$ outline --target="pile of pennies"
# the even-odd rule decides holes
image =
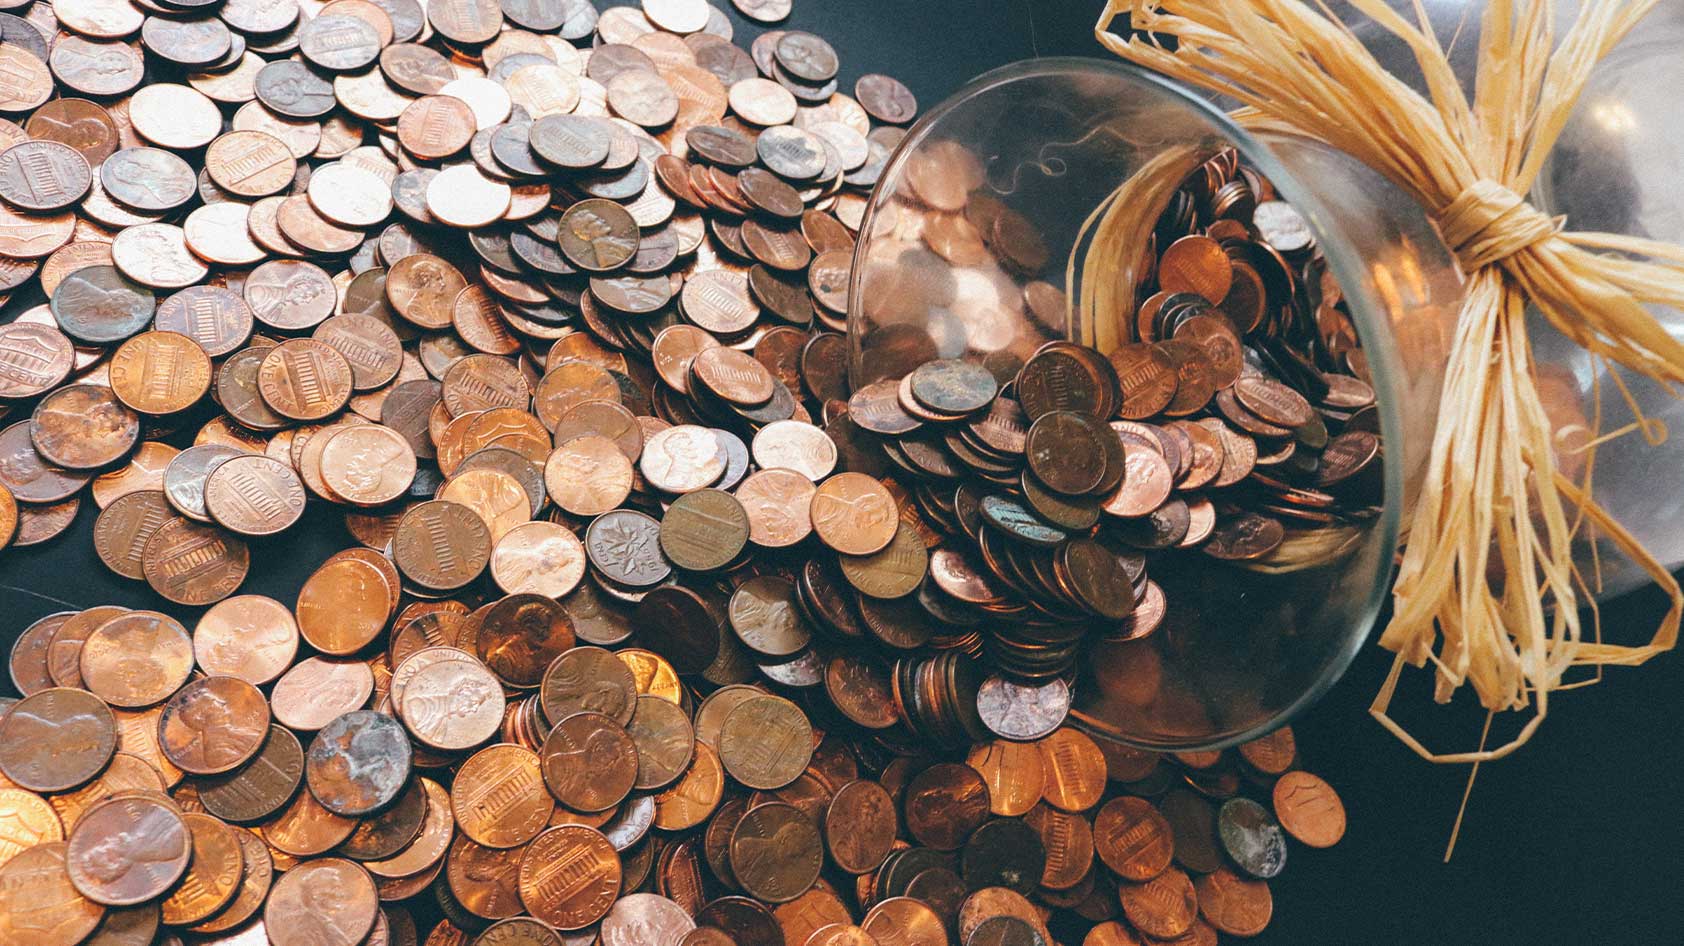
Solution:
[[[960,361],[935,361],[892,386],[849,390],[846,318],[854,244],[870,191],[917,107],[893,78],[868,74],[840,93],[836,50],[814,33],[772,27],[735,46],[734,23],[783,24],[789,0],[733,0],[738,20],[702,0],[656,0],[598,10],[587,0],[65,1],[0,16],[0,268],[4,291],[47,300],[0,325],[0,399],[18,418],[0,431],[0,539],[29,546],[64,532],[91,499],[99,560],[158,594],[160,611],[101,606],[44,616],[16,638],[0,729],[0,942],[48,946],[385,946],[1023,946],[1203,943],[1262,930],[1290,841],[1324,848],[1344,833],[1344,809],[1328,784],[1300,769],[1288,729],[1233,751],[1161,755],[1097,741],[1069,724],[1073,627],[1136,638],[1152,631],[1142,549],[1255,545],[1233,521],[1356,517],[1361,507],[1308,487],[1357,416],[1279,359],[1325,374],[1353,352],[1304,342],[1302,315],[1336,336],[1337,299],[1294,302],[1236,330],[1251,342],[1240,376],[1170,417],[1215,412],[1281,456],[1279,476],[1227,469],[1230,444],[1131,411],[1140,374],[1066,342],[1036,352],[1004,379]],[[1166,245],[1142,363],[1173,363],[1172,398],[1204,364],[1217,299],[1199,295],[1210,239],[1238,273],[1262,239],[1291,256],[1259,202],[1250,231],[1231,209],[1245,172],[1220,155],[1163,232]],[[252,568],[275,564],[309,507],[332,504],[352,543],[315,567],[291,604],[239,591]],[[1315,444],[1283,391],[1350,414],[1339,436]],[[1240,491],[1196,499],[1211,464]],[[1136,425],[1090,443],[1115,414]]]

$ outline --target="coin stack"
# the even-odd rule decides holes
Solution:
[[[425,942],[613,946],[985,946],[1204,940],[1261,929],[1289,835],[1323,846],[1344,830],[1337,795],[1301,771],[1285,731],[1244,752],[1165,758],[1096,742],[1069,726],[1069,668],[1082,627],[1144,637],[1156,587],[1128,523],[1071,524],[1098,501],[1113,518],[1153,522],[1210,507],[1212,532],[1268,503],[1341,518],[1292,471],[1202,506],[1181,471],[1148,506],[1135,453],[1168,463],[1175,427],[1108,427],[1129,404],[1129,384],[1067,386],[1112,364],[1081,345],[1051,345],[1002,378],[962,362],[933,361],[892,386],[849,391],[844,330],[854,243],[869,192],[917,108],[911,92],[883,74],[838,92],[839,55],[818,35],[774,27],[737,47],[733,19],[702,0],[645,0],[639,7],[481,0],[173,3],[80,0],[0,14],[0,111],[0,242],[3,291],[46,298],[0,327],[0,399],[26,417],[0,431],[0,539],[27,546],[64,532],[91,496],[97,556],[114,573],[150,586],[163,611],[101,606],[47,616],[21,632],[8,662],[21,699],[0,716],[0,942],[353,945]],[[355,544],[317,565],[291,604],[238,591],[312,506],[332,506]],[[1272,358],[1306,353],[1324,374],[1358,356],[1332,296],[1241,331]],[[1196,367],[1215,300],[1192,287],[1161,300],[1148,337]],[[1240,244],[1236,167],[1190,187],[1184,231]],[[1305,380],[1266,360],[1233,395],[1263,425]],[[733,0],[740,18],[780,25],[789,0]],[[1251,226],[1277,246],[1292,219],[1257,203]]]

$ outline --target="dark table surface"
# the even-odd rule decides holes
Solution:
[[[1684,820],[1677,817],[1680,694],[1684,694],[1684,656],[1664,656],[1639,669],[1613,669],[1603,684],[1559,696],[1541,732],[1519,754],[1481,769],[1453,861],[1441,863],[1468,769],[1424,763],[1371,720],[1366,710],[1389,665],[1389,655],[1372,645],[1328,696],[1294,723],[1304,764],[1336,785],[1348,808],[1350,827],[1344,842],[1327,852],[1294,846],[1285,873],[1273,883],[1274,920],[1257,944],[1574,944],[1616,942],[1626,946],[1684,943],[1684,897],[1677,896],[1678,870],[1684,866]],[[842,55],[844,90],[863,72],[887,72],[908,83],[926,110],[977,73],[1035,55],[1107,55],[1090,36],[1100,0],[798,0],[788,25],[824,34]],[[103,604],[163,608],[191,620],[195,614],[165,604],[143,585],[115,577],[100,564],[91,546],[92,502],[87,502],[70,532],[43,546],[0,553],[0,647],[42,614]],[[291,602],[307,573],[331,552],[350,543],[336,513],[315,503],[300,526],[277,541],[253,545],[254,572],[242,590]],[[1423,672],[1411,677],[1398,697],[1416,734],[1445,751],[1475,746],[1485,716],[1465,694],[1450,708],[1429,707],[1431,683]],[[1625,596],[1603,608],[1605,626],[1622,640],[1646,639],[1666,604],[1650,589]],[[759,30],[731,12],[741,40]],[[1512,731],[1516,720],[1499,718],[1492,737]]]

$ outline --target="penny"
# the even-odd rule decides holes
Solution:
[[[1284,773],[1276,782],[1273,789],[1273,807],[1282,827],[1295,838],[1309,846],[1317,848],[1331,847],[1343,837],[1346,825],[1346,817],[1343,804],[1336,792],[1323,780],[1313,774],[1301,771]]]
[[[352,373],[352,385],[355,390],[364,391],[384,386],[397,376],[402,364],[401,343],[394,331],[383,322],[371,316],[353,313],[347,313],[327,319],[318,325],[312,335],[314,339],[325,343],[340,353],[349,365]]]
[[[392,542],[393,560],[406,577],[424,587],[444,591],[465,586],[481,573],[489,561],[492,544],[489,530],[477,513],[460,504],[443,501],[434,501],[411,507],[400,521]]]
[[[478,844],[499,849],[517,847],[534,839],[545,826],[554,807],[554,800],[546,790],[539,756],[530,750],[515,745],[501,744],[483,749],[469,757],[457,774],[451,801],[460,830]]]
[[[877,480],[862,473],[844,472],[831,477],[819,486],[811,501],[810,512],[814,530],[825,544],[839,552],[852,555],[869,555],[882,550],[895,540],[900,515],[893,499]]]
[[[281,416],[300,421],[319,420],[338,412],[348,402],[353,386],[351,366],[339,352],[324,342],[311,339],[291,339],[274,347],[265,355],[258,372],[258,389],[266,404]]]
[[[731,836],[730,857],[733,876],[750,894],[763,901],[774,903],[789,902],[804,893],[817,879],[823,864],[823,844],[818,828],[803,812],[791,805],[775,802],[752,807],[738,823]]]
[[[271,260],[258,266],[248,275],[243,288],[244,298],[258,320],[273,328],[292,331],[313,327],[333,314],[336,297],[331,279],[326,272],[308,262],[292,260]]]
[[[211,916],[195,925],[192,929],[201,933],[218,933],[241,925],[254,916],[267,897],[275,874],[274,859],[264,841],[253,832],[243,828],[231,827],[239,847],[242,871],[238,890],[230,902]]]
[[[277,680],[272,691],[274,711],[277,720],[291,729],[307,732],[318,730],[342,713],[360,708],[367,703],[374,686],[372,675],[367,664],[360,661],[333,661],[318,657],[302,660]]]
[[[878,941],[903,942],[911,946],[936,946],[948,942],[943,921],[937,913],[921,901],[907,897],[895,897],[880,901],[867,911],[860,928]]]
[[[192,642],[179,622],[164,614],[148,611],[129,611],[112,618],[96,628],[83,644],[80,656],[81,675],[86,688],[111,705],[132,708],[148,706],[169,698],[188,678],[193,666]]]
[[[305,506],[304,488],[289,466],[268,457],[236,456],[217,466],[206,479],[204,485],[204,502],[207,514],[216,522],[231,531],[248,536],[272,535],[290,528],[302,516]]]
[[[553,828],[538,836],[527,848],[521,859],[519,874],[519,890],[522,903],[533,916],[563,930],[575,930],[590,925],[607,914],[618,894],[621,876],[620,858],[608,840],[594,829],[577,825],[566,825]]]
[[[497,731],[503,719],[505,702],[497,678],[465,652],[455,651],[437,662],[418,662],[399,696],[394,697],[404,722],[417,739],[436,750],[455,751],[471,748],[484,742]],[[420,654],[411,660],[420,661]],[[400,671],[408,668],[400,664]]]
[[[105,911],[100,905],[82,896],[72,885],[66,867],[66,842],[56,841],[35,846],[19,854],[0,868],[0,933],[10,942],[37,944],[41,946],[74,946],[88,937],[98,926]],[[14,46],[3,46],[0,50],[20,50]],[[0,54],[0,68],[6,59]],[[21,51],[15,55],[29,56]]]
[[[74,365],[74,347],[70,340],[55,327],[28,323],[15,322],[0,327],[0,377],[0,396],[17,399],[32,397],[49,391],[64,381]]]
[[[373,880],[364,869],[350,861],[337,858],[321,858],[303,863],[283,873],[273,886],[263,912],[263,919],[273,946],[356,946],[373,929],[379,911],[377,893]]]
[[[766,790],[782,788],[795,780],[806,767],[812,756],[812,729],[805,716],[793,703],[780,697],[766,696],[748,699],[730,711],[721,727],[718,747],[723,764],[732,777],[748,787]]]
[[[261,749],[269,730],[269,707],[262,694],[250,684],[232,677],[218,676],[195,679],[175,693],[165,705],[158,726],[160,746],[169,761],[184,771],[197,775],[215,775],[230,771],[248,761]]]
[[[1130,924],[1146,935],[1159,939],[1172,939],[1186,932],[1198,917],[1197,897],[1193,884],[1185,873],[1174,867],[1170,867],[1153,879],[1143,884],[1122,884],[1118,889],[1124,913]]]
[[[416,472],[416,458],[408,443],[396,432],[384,426],[371,424],[347,427],[327,437],[321,456],[323,481],[335,496],[355,505],[380,506],[399,498],[409,489]]]
[[[243,875],[243,858],[238,838],[231,828],[212,816],[197,812],[188,812],[180,816],[192,833],[192,858],[187,877],[161,904],[163,921],[174,926],[200,922],[226,906],[238,891]]]
[[[1055,807],[1070,812],[1084,811],[1097,804],[1104,789],[1106,770],[1105,758],[1089,736],[1069,728],[1060,728],[1037,744],[1041,751],[1046,772],[1045,799]]]
[[[538,687],[542,680],[545,670],[554,659],[574,645],[575,637],[571,619],[564,608],[553,599],[534,594],[516,594],[505,598],[490,607],[486,614],[476,642],[478,656],[504,682],[512,686],[525,688]]]
[[[114,266],[89,266],[75,271],[65,278],[53,293],[50,305],[60,328],[73,339],[90,344],[108,344],[121,341],[141,331],[153,316],[154,299],[149,290],[129,279]]]
[[[193,853],[191,832],[182,815],[165,802],[143,797],[112,798],[90,808],[78,823],[66,847],[65,858],[70,883],[88,900],[110,906],[131,906],[162,896],[184,875]]]
[[[863,779],[848,783],[837,790],[826,811],[823,822],[826,840],[831,857],[838,867],[850,874],[864,874],[877,868],[889,854],[895,842],[897,821],[893,799],[878,783]]]
[[[85,691],[51,687],[26,697],[0,718],[0,773],[19,787],[38,792],[66,791],[95,778],[116,750],[116,722],[109,708],[98,698]],[[54,745],[51,755],[32,751],[38,745]]]
[[[225,288],[210,286],[193,286],[171,295],[158,305],[153,326],[159,331],[180,334],[190,339],[212,358],[223,357],[242,347],[250,337],[254,321],[252,311],[239,294]]]
[[[913,527],[901,522],[891,543],[878,552],[863,556],[839,555],[843,573],[849,583],[863,594],[880,599],[892,599],[908,596],[920,586],[928,572],[928,557],[924,543]]]
[[[998,740],[991,743],[973,746],[964,762],[981,775],[987,786],[990,810],[993,814],[1009,817],[1023,816],[1041,801],[1045,778],[1043,764],[1037,746]]]
[[[1251,877],[1262,879],[1277,876],[1284,867],[1286,852],[1285,836],[1280,825],[1261,804],[1246,798],[1230,798],[1219,810],[1217,821],[1218,836],[1225,851],[1234,864]]]
[[[590,272],[601,272],[618,268],[631,259],[637,249],[639,241],[637,224],[625,209],[609,200],[591,199],[574,204],[562,215],[560,242],[561,251],[573,265]]]
[[[1094,820],[1094,845],[1099,858],[1123,879],[1138,882],[1149,880],[1168,867],[1173,853],[1173,840],[1170,825],[1149,802],[1139,798],[1124,797],[1113,799],[1100,810]]]
[[[720,490],[704,489],[681,496],[672,503],[661,523],[660,543],[669,560],[678,567],[694,571],[710,571],[724,568],[737,558],[747,544],[750,526],[748,515],[736,498]]]
[[[507,594],[533,593],[554,598],[564,597],[578,585],[584,574],[586,559],[583,543],[569,530],[553,523],[528,522],[511,529],[496,544],[489,563],[492,577]]]
[[[50,213],[73,206],[89,191],[92,181],[86,158],[74,147],[51,140],[33,140],[15,144],[0,152],[0,198],[24,211],[35,213]]]
[[[304,773],[304,751],[296,736],[282,726],[272,724],[262,746],[249,763],[225,775],[199,782],[199,799],[209,813],[229,821],[248,822],[260,821],[273,815],[288,803],[301,783]]]
[[[572,810],[583,812],[605,811],[615,806],[631,792],[638,775],[638,753],[632,738],[617,721],[599,713],[586,711],[573,713],[561,719],[545,738],[541,754],[545,784],[558,800]]]
[[[30,422],[31,439],[36,449],[46,461],[68,469],[92,469],[110,466],[125,457],[140,438],[139,417],[118,401],[109,388],[92,385],[72,385],[54,390],[38,402]]]
[[[637,776],[633,787],[645,791],[666,787],[677,779],[689,766],[694,756],[695,738],[693,728],[687,715],[678,706],[659,697],[645,695],[638,698],[636,708],[626,730],[635,745],[637,760]]]
[[[151,415],[167,415],[185,410],[200,400],[209,388],[212,370],[209,356],[199,344],[187,336],[167,331],[150,331],[131,337],[113,353],[109,368],[112,391],[118,400],[132,410]]]
[[[363,817],[384,808],[395,801],[408,779],[411,756],[409,742],[400,724],[389,716],[371,711],[357,711],[340,716],[316,734],[306,757],[306,776],[309,789],[324,806],[335,813],[349,817]]]
[[[753,300],[746,276],[727,270],[711,270],[699,273],[686,281],[680,296],[682,306],[688,318],[701,328],[716,334],[729,334],[742,331],[752,326],[761,313],[759,307]]]

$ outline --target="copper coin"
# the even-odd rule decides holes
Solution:
[[[355,830],[358,821],[333,814],[321,805],[308,790],[297,791],[285,808],[261,826],[264,838],[271,848],[292,857],[312,857],[327,852],[345,841]]]
[[[328,319],[318,326],[311,337],[331,346],[345,358],[351,369],[354,390],[365,391],[384,386],[396,377],[402,365],[402,350],[400,341],[392,328],[378,319],[367,315],[348,313]]]
[[[1173,840],[1169,824],[1150,802],[1138,798],[1124,797],[1114,799],[1099,811],[1094,820],[1094,846],[1102,861],[1123,879],[1138,882],[1148,880],[1168,867],[1173,853]]]
[[[866,914],[860,928],[879,941],[903,942],[910,946],[939,946],[948,942],[944,921],[936,912],[923,902],[909,897],[894,897],[877,902]]]
[[[243,297],[258,320],[273,328],[292,331],[313,327],[333,314],[337,298],[332,281],[326,272],[311,263],[295,260],[272,260],[259,265],[248,275],[243,287]]]
[[[115,266],[95,265],[78,269],[63,279],[53,293],[49,304],[60,328],[73,339],[90,344],[108,344],[121,341],[143,330],[153,316],[155,301],[149,289],[132,280]]]
[[[364,817],[384,808],[396,800],[408,781],[411,758],[410,743],[401,725],[390,716],[370,711],[358,711],[340,716],[317,734],[306,757],[306,777],[310,790],[324,806],[335,813],[349,817]]]
[[[20,322],[14,322],[0,327],[0,396],[19,399],[36,396],[54,388],[68,376],[74,363],[74,347],[68,338],[54,327]]]
[[[1272,915],[1272,897],[1266,882],[1244,878],[1223,866],[1213,873],[1196,878],[1194,882],[1200,914],[1219,931],[1233,936],[1255,936],[1266,928]]]
[[[1311,847],[1322,848],[1331,847],[1343,837],[1346,825],[1346,816],[1343,804],[1336,792],[1323,780],[1309,772],[1293,771],[1284,774],[1277,780],[1273,789],[1273,807],[1282,827],[1295,838]]]
[[[262,694],[250,684],[232,677],[201,677],[185,685],[166,703],[158,724],[160,745],[169,761],[184,771],[197,775],[214,775],[229,771],[245,763],[261,749],[269,730],[269,706]]]
[[[326,654],[343,656],[355,653],[381,633],[391,616],[389,584],[379,568],[356,558],[345,557],[332,559],[314,572],[299,593],[296,611],[300,632],[311,645]]]
[[[48,649],[54,633],[74,616],[77,612],[60,612],[43,617],[22,630],[12,644],[8,661],[9,677],[21,695],[26,696],[54,686],[48,671]]]
[[[1014,817],[1027,813],[1041,801],[1045,779],[1043,763],[1036,745],[997,740],[990,743],[974,745],[964,761],[977,772],[987,785],[990,810],[995,815]]]
[[[51,805],[38,795],[19,788],[0,788],[0,812],[5,812],[6,828],[0,835],[0,867],[24,851],[37,845],[64,840],[64,830],[59,816]]]
[[[505,702],[499,682],[483,665],[464,652],[456,651],[445,659],[422,660],[418,653],[413,675],[409,676],[400,697],[394,697],[404,722],[421,742],[435,749],[457,752],[481,744],[497,731],[503,719]],[[408,668],[400,665],[400,674]]]
[[[764,575],[750,579],[739,586],[731,597],[727,612],[732,629],[742,643],[758,656],[770,662],[782,662],[797,656],[811,642],[811,633],[799,610],[794,584],[786,578]]]
[[[392,541],[393,559],[406,577],[424,587],[444,591],[465,586],[482,572],[489,560],[492,546],[489,530],[478,514],[460,504],[442,501],[433,501],[413,507],[402,518]]]
[[[173,617],[153,611],[127,611],[100,625],[84,642],[80,656],[81,675],[87,688],[113,706],[132,708],[156,704],[170,697],[187,679],[193,668],[193,648],[186,631]]]
[[[195,925],[192,930],[201,933],[217,933],[242,925],[256,913],[267,897],[275,874],[274,859],[264,841],[255,833],[244,828],[230,827],[241,852],[241,876],[238,889],[230,902],[211,916]]]
[[[304,773],[304,751],[296,736],[282,726],[272,724],[262,746],[249,763],[229,773],[199,782],[199,799],[208,812],[229,821],[250,822],[263,820],[275,814],[291,800],[302,781]]]
[[[723,764],[732,777],[750,788],[773,790],[789,785],[804,771],[813,754],[812,726],[798,706],[783,698],[768,695],[748,699],[730,711],[721,728],[718,747]]]
[[[303,485],[289,466],[272,458],[259,456],[236,456],[215,468],[204,482],[204,504],[209,517],[230,531],[249,536],[271,535],[288,529],[303,515],[306,497]]]
[[[90,479],[92,475],[67,470],[49,464],[39,454],[32,441],[30,422],[23,421],[0,430],[0,486],[4,486],[16,502],[55,503],[71,498]]]
[[[1221,245],[1209,237],[1194,235],[1180,238],[1164,250],[1158,261],[1158,276],[1160,287],[1168,293],[1185,292],[1196,294],[1213,304],[1221,303],[1226,296],[1232,283],[1233,268]]]
[[[563,253],[573,265],[591,272],[603,272],[619,268],[631,259],[639,246],[639,230],[630,213],[614,202],[602,199],[588,199],[575,204],[562,216],[560,246]]]
[[[145,414],[166,415],[185,410],[195,404],[209,389],[211,378],[211,364],[207,353],[191,337],[167,331],[152,331],[137,335],[123,343],[113,355],[109,369],[112,389],[118,400],[130,408]]]
[[[1172,939],[1186,932],[1198,917],[1198,899],[1192,881],[1178,868],[1170,867],[1153,879],[1142,884],[1123,884],[1118,888],[1123,910],[1131,925],[1145,934],[1160,939]]]
[[[525,688],[537,687],[542,681],[545,670],[554,659],[574,645],[575,637],[571,619],[563,606],[553,599],[534,594],[516,594],[503,599],[491,607],[486,614],[476,642],[478,656],[508,685]]]
[[[55,792],[69,790],[94,778],[116,751],[116,723],[110,709],[98,698],[85,691],[51,687],[24,698],[0,719],[0,773],[19,787],[39,792]],[[41,745],[55,746],[51,754],[35,751]]]
[[[672,503],[661,523],[660,546],[675,566],[694,571],[710,571],[724,568],[736,559],[748,542],[750,521],[740,502],[730,494],[719,490],[705,489],[685,494]]]
[[[749,541],[766,548],[781,548],[795,545],[812,532],[812,523],[809,510],[816,488],[808,476],[790,469],[770,469],[751,474],[736,488],[735,495],[749,518]]]
[[[725,448],[710,429],[694,425],[677,425],[658,432],[646,441],[638,468],[653,486],[671,493],[686,493],[714,485],[726,471],[728,459]]]
[[[72,884],[67,869],[66,842],[58,841],[35,846],[19,854],[0,868],[0,933],[9,942],[28,943],[32,946],[74,946],[88,937],[98,926],[105,912],[100,905],[82,896]],[[4,46],[0,50],[10,50],[16,57],[31,58],[18,46]],[[0,55],[0,67],[5,63],[4,55]]]
[[[53,390],[38,403],[31,419],[31,437],[36,449],[46,461],[68,469],[90,469],[109,466],[127,455],[139,438],[139,418],[117,400],[109,388],[93,385],[71,385]]]
[[[578,712],[563,718],[545,737],[541,754],[545,783],[560,802],[575,811],[586,812],[604,811],[618,804],[632,789],[638,774],[638,749],[625,729],[612,718],[593,712]]]
[[[464,100],[448,95],[425,95],[410,103],[398,118],[397,128],[398,140],[407,150],[424,160],[439,160],[455,154],[466,147],[475,130],[475,120],[472,110]]]
[[[813,885],[823,865],[823,844],[818,828],[806,814],[789,804],[775,802],[752,807],[738,823],[731,837],[730,856],[733,875],[751,895],[766,902],[781,903],[793,900]]]
[[[586,557],[583,544],[574,533],[562,526],[546,522],[528,522],[511,529],[496,544],[490,559],[490,571],[498,586],[510,594],[531,593],[556,598],[564,597],[576,587],[584,576]]]
[[[78,202],[88,191],[92,182],[87,160],[74,147],[51,140],[32,140],[13,145],[0,152],[0,198],[24,211],[35,213],[49,213],[67,208]]]
[[[274,883],[262,916],[273,946],[357,946],[374,927],[379,910],[377,892],[373,881],[365,870],[351,861],[335,858],[323,858],[304,863],[286,872]]]
[[[147,542],[143,555],[145,578],[156,592],[175,603],[193,606],[213,604],[233,593],[243,581],[249,566],[249,551],[243,543],[216,529],[183,519],[177,519],[164,523]]]
[[[211,178],[221,189],[239,197],[258,198],[277,193],[291,184],[296,168],[296,163],[286,143],[266,132],[254,130],[238,130],[221,135],[211,142],[205,153],[205,167]]]
[[[861,473],[846,472],[835,475],[820,485],[811,501],[810,514],[814,529],[827,546],[845,554],[868,555],[882,550],[895,539],[900,520],[899,511],[892,496],[876,479]]]
[[[577,825],[565,825],[550,829],[537,837],[527,848],[521,860],[519,874],[519,889],[522,902],[533,916],[563,930],[582,929],[606,915],[618,896],[621,877],[620,858],[610,843],[597,830]]]
[[[190,338],[208,355],[214,358],[226,356],[245,344],[253,329],[253,314],[239,294],[225,288],[207,285],[189,287],[166,298],[157,308],[154,327],[159,331],[176,333]]]
[[[411,448],[400,434],[385,426],[371,424],[344,428],[326,439],[321,458],[323,480],[336,496],[356,505],[369,506],[383,505],[404,495],[413,481],[416,470],[416,458]]]
[[[862,778],[839,788],[829,804],[823,821],[826,839],[832,860],[843,870],[851,874],[863,874],[876,869],[889,854],[895,841],[897,822],[893,799],[880,784]]]
[[[709,270],[696,274],[686,281],[681,294],[682,306],[688,318],[703,329],[718,334],[730,334],[742,331],[752,326],[761,313],[751,294],[746,276],[727,270]]]
[[[46,670],[54,685],[81,688],[83,683],[80,673],[80,651],[88,636],[100,625],[129,609],[112,606],[96,606],[72,615],[54,630],[48,643]]]
[[[637,756],[637,777],[633,787],[646,791],[661,788],[672,783],[688,768],[694,756],[695,736],[689,717],[678,706],[659,697],[645,695],[638,698],[636,709],[625,729],[635,745]]]
[[[329,344],[312,339],[291,339],[270,350],[265,356],[258,373],[258,389],[268,406],[281,416],[303,421],[321,420],[338,412],[348,401],[353,388],[352,370],[345,358]]]
[[[366,704],[375,684],[367,663],[355,660],[342,661],[311,657],[300,662],[275,682],[272,692],[276,720],[292,729],[307,732],[318,730],[342,713],[361,708]]]
[[[546,789],[539,756],[530,750],[514,745],[502,744],[488,747],[472,755],[458,771],[452,795],[452,804],[459,828],[477,843],[494,848],[513,848],[533,840],[546,825],[554,808],[554,800]]]
[[[192,858],[187,877],[161,904],[163,921],[172,925],[192,924],[204,920],[228,904],[238,892],[243,875],[243,858],[238,838],[231,828],[212,816],[197,812],[189,812],[180,816],[192,833]]]
[[[1106,765],[1104,757],[1089,736],[1069,728],[1060,728],[1037,744],[1042,753],[1046,773],[1045,798],[1052,806],[1071,812],[1084,811],[1098,803],[1105,785]]]
[[[31,137],[63,143],[77,150],[89,165],[97,165],[114,152],[119,144],[118,126],[107,110],[91,101],[75,98],[60,98],[46,103],[31,114],[25,127]]]
[[[181,814],[165,802],[143,797],[113,798],[91,807],[78,822],[65,851],[70,883],[84,896],[95,902],[111,906],[130,906],[160,897],[184,875],[193,853],[190,831]]]

